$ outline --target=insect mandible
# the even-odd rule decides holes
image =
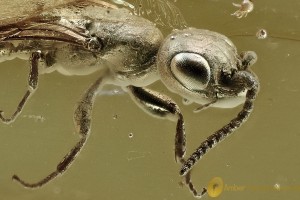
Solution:
[[[32,183],[23,180],[18,176],[14,174],[13,179],[28,188],[36,188],[44,185],[65,171],[71,164],[82,149],[86,142],[91,130],[91,114],[97,91],[107,84],[112,84],[122,87],[143,110],[154,116],[176,121],[175,146],[175,161],[183,164],[179,174],[185,177],[185,181],[194,196],[199,197],[206,193],[206,189],[199,193],[195,190],[190,178],[190,172],[196,162],[202,158],[208,151],[238,128],[247,120],[253,109],[253,104],[259,90],[259,82],[257,78],[250,70],[250,66],[254,64],[257,58],[255,52],[249,51],[238,54],[235,46],[226,36],[211,31],[192,28],[186,28],[182,30],[175,30],[164,39],[161,32],[151,21],[132,14],[126,9],[122,9],[102,1],[94,0],[88,1],[78,0],[47,10],[42,10],[34,15],[18,21],[0,22],[0,61],[10,60],[18,57],[22,59],[30,58],[30,69],[28,81],[28,89],[13,114],[9,116],[0,111],[0,120],[7,124],[12,123],[18,116],[29,98],[37,89],[39,75],[56,71],[66,75],[87,75],[95,72],[99,73],[99,78],[88,88],[75,109],[74,118],[76,129],[81,138],[59,163],[54,171],[40,181]],[[243,108],[234,119],[206,139],[189,158],[185,160],[186,144],[184,119],[179,107],[173,100],[166,95],[144,88],[160,79],[168,89],[188,100],[203,105],[197,111],[205,107],[233,107],[244,103]]]

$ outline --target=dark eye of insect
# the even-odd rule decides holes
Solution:
[[[181,53],[179,54],[178,54],[172,59],[171,64],[171,73],[172,71],[174,77],[185,87],[191,90],[200,90],[205,89],[210,79],[210,70],[208,62],[201,56],[197,54],[191,53]]]

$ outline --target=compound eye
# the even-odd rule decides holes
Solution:
[[[198,90],[202,90],[206,88],[210,79],[211,74],[209,65],[207,61],[201,56],[197,54],[191,53],[179,53],[172,59],[171,64],[171,71],[174,77],[185,87],[190,90],[196,91]]]

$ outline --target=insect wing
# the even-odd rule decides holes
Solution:
[[[62,16],[70,10],[75,9],[79,10],[91,5],[113,9],[117,9],[116,6],[100,0],[92,0],[88,1],[84,0],[68,1],[58,1],[53,4],[52,0],[44,1],[42,5],[39,1],[29,0],[30,4],[35,5],[30,10],[24,11],[23,10],[17,11],[15,7],[17,7],[15,3],[13,7],[12,3],[7,4],[7,9],[14,8],[15,12],[22,13],[16,17],[13,13],[7,13],[5,18],[5,11],[1,11],[0,32],[0,41],[7,40],[38,39],[62,41],[76,44],[86,46],[89,38],[88,33],[85,28],[63,19],[68,18],[76,19],[77,15]]]
[[[49,10],[55,8],[59,6],[63,6],[67,4],[71,4],[75,5],[77,4],[81,5],[86,4],[92,4],[92,3],[105,6],[107,7],[116,8],[116,6],[101,0],[41,0],[43,1],[37,0],[1,0],[0,19],[0,24],[20,21],[31,16],[37,15],[39,13],[45,10]]]
[[[36,0],[13,0],[15,1],[7,0],[1,0],[0,20],[0,24],[6,24],[23,20],[24,19],[37,14],[44,10],[49,9],[74,1],[75,0],[42,0],[44,1]]]

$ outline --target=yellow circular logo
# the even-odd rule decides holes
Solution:
[[[218,197],[222,192],[224,188],[224,184],[222,178],[218,177],[214,177],[213,180],[212,178],[208,184],[207,188],[207,192],[210,197]]]

